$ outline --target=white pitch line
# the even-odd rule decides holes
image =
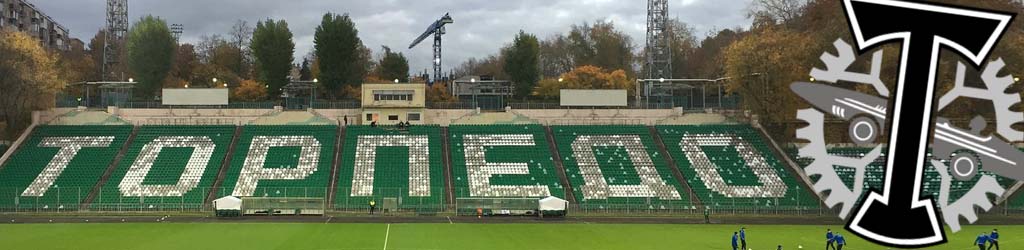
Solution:
[[[387,227],[387,229],[385,237],[384,248],[382,249],[387,250],[388,239],[390,231],[390,224],[388,224]]]

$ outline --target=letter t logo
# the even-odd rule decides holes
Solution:
[[[899,80],[890,103],[889,131],[887,161],[884,190],[871,190],[865,202],[846,227],[856,234],[876,243],[896,247],[922,247],[945,243],[946,237],[940,225],[932,199],[920,196],[929,137],[934,125],[932,117],[934,110],[933,100],[940,48],[945,47],[968,59],[978,68],[986,59],[1014,16],[1010,14],[939,5],[890,0],[844,0],[844,7],[859,50],[864,52],[888,42],[900,42],[902,46]]]

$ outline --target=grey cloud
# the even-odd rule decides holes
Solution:
[[[410,59],[412,72],[419,72],[430,67],[431,50],[428,42],[410,50],[406,49],[410,42],[425,30],[428,25],[446,12],[450,12],[456,23],[449,25],[445,40],[444,69],[448,70],[470,57],[482,57],[495,53],[520,30],[536,34],[542,38],[569,31],[570,25],[601,20],[615,22],[617,26],[632,37],[636,46],[642,46],[645,34],[647,1],[639,0],[534,0],[512,1],[461,0],[409,1],[388,0],[368,1],[289,0],[283,1],[263,0],[129,0],[130,21],[134,21],[144,15],[151,14],[185,26],[183,42],[196,42],[201,35],[226,34],[237,19],[246,20],[253,24],[259,20],[269,18],[287,20],[294,34],[296,45],[296,59],[299,60],[312,49],[312,35],[323,14],[327,12],[349,13],[355,21],[365,44],[377,53],[382,45],[405,53]],[[749,0],[673,0],[670,4],[670,15],[693,25],[700,36],[717,29],[750,26],[745,14]],[[32,2],[72,31],[72,35],[86,42],[105,24],[105,0],[38,0]]]

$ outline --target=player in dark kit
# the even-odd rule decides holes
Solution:
[[[741,244],[741,250],[748,250],[745,236],[745,227],[739,231],[739,236]]]
[[[825,249],[827,250],[830,248],[834,250],[836,249],[835,245],[834,244],[834,237],[835,237],[833,233],[830,229],[828,229],[826,235],[827,244]]]

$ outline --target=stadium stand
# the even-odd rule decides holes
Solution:
[[[336,209],[365,209],[371,199],[377,202],[378,206],[385,209],[391,208],[408,209],[424,213],[437,212],[444,208],[444,200],[446,196],[444,185],[445,179],[441,148],[442,141],[440,127],[431,125],[415,125],[405,129],[389,126],[372,127],[368,126],[347,126],[341,159],[342,163],[339,167],[334,204]]]
[[[552,132],[578,204],[584,209],[695,209],[688,197],[681,195],[686,193],[680,182],[673,177],[672,170],[658,152],[650,132],[646,127],[613,125],[607,126],[570,126],[552,126]]]
[[[1020,211],[1024,211],[1024,193],[1021,193],[1021,191],[1018,191],[1018,192],[1009,198],[1011,199],[1007,201],[1008,209],[1011,210]]]
[[[89,207],[93,210],[124,210],[137,209],[148,210],[171,209],[196,209],[201,208],[223,161],[232,140],[235,126],[143,126],[138,131],[135,139],[109,180],[103,186],[100,193]]]
[[[1021,211],[1024,211],[1024,193],[1021,192],[1023,191],[1017,190],[1019,191],[1009,198],[1011,199],[1007,201],[1009,209]],[[1024,147],[1019,150],[1024,151]]]
[[[216,198],[230,195],[244,197],[251,196],[262,197],[313,198],[326,198],[333,156],[337,126],[309,126],[287,125],[280,126],[246,125],[236,147],[227,173],[223,180],[223,185],[216,190]]]
[[[17,150],[12,156],[0,169],[0,208],[7,210],[22,209],[39,210],[78,209],[80,204],[96,184],[101,175],[105,172],[131,133],[132,126],[79,126],[45,125],[37,127],[26,141]]]
[[[789,209],[800,210],[817,209],[819,204],[815,195],[804,187],[786,171],[784,163],[776,158],[766,141],[754,128],[746,125],[695,125],[691,126],[658,126],[657,129],[677,165],[686,177],[689,185],[705,206],[717,209],[739,210],[748,209]]]
[[[875,189],[882,190],[885,176],[886,150],[883,148],[881,156],[869,165],[865,171],[864,190]],[[931,196],[937,198],[939,197],[941,179],[938,172],[928,164],[925,169],[924,189],[921,196]],[[979,175],[968,181],[961,181],[953,179],[950,186],[950,203],[958,199],[968,192],[971,187],[983,176]],[[872,150],[868,148],[841,147],[831,148],[827,151],[833,155],[852,158],[862,158]],[[836,171],[847,186],[848,188],[852,188],[854,183],[855,171],[852,167],[835,166]],[[1013,180],[982,171],[982,173],[994,176],[1002,186],[1008,187],[1014,183]],[[791,154],[801,165],[805,167],[810,164],[813,159],[805,158],[798,158],[796,150],[791,150]],[[809,176],[813,181],[817,181],[821,176]],[[862,202],[858,200],[858,205]]]
[[[540,125],[451,125],[449,129],[449,143],[452,149],[451,155],[455,197],[540,197],[553,196],[565,198],[565,191],[559,181],[550,151],[548,147],[544,128]]]

